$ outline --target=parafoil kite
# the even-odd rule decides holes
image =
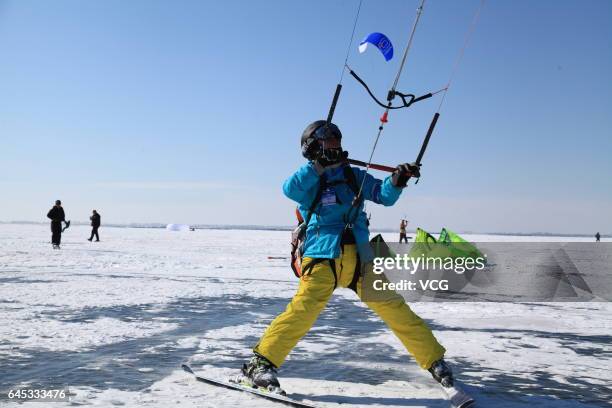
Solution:
[[[378,48],[383,55],[386,61],[392,60],[393,54],[393,46],[391,42],[387,36],[379,32],[375,32],[370,34],[360,43],[359,48],[359,52],[362,53],[367,49],[368,43],[373,45]]]

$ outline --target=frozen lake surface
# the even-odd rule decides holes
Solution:
[[[180,369],[181,362],[188,362],[197,370],[224,377],[240,367],[268,323],[284,308],[298,286],[286,259],[268,259],[288,256],[289,231],[198,230],[194,232],[171,232],[161,229],[101,228],[101,243],[89,243],[89,227],[75,225],[65,232],[61,251],[51,250],[49,226],[0,223],[0,403],[4,407],[22,406],[6,399],[6,391],[20,387],[41,388],[69,387],[75,394],[71,403],[53,403],[53,407],[81,405],[167,407],[265,407],[278,405],[251,396],[198,383]],[[604,302],[572,303],[452,303],[413,303],[412,308],[429,323],[444,346],[460,380],[479,402],[479,407],[612,407],[612,305]],[[419,369],[385,325],[366,309],[350,290],[338,290],[310,333],[300,342],[280,371],[282,386],[295,397],[322,407],[448,407],[441,391],[428,374]],[[464,236],[472,241],[542,241],[541,237]],[[50,406],[46,403],[26,402],[25,406]],[[393,241],[397,234],[382,234]]]

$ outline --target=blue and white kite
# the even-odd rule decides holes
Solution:
[[[392,60],[393,54],[393,46],[391,42],[387,36],[379,32],[375,32],[370,34],[360,43],[359,48],[359,52],[362,53],[367,49],[368,42],[372,44],[380,50],[384,57],[386,61]]]

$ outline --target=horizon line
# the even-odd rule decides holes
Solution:
[[[265,225],[253,224],[180,224],[199,229],[239,230],[292,231],[296,226]],[[465,231],[458,231],[459,233],[464,234],[499,235],[504,236],[534,236],[567,237],[592,237],[596,234],[576,233],[532,232],[487,232]],[[109,223],[104,225],[105,227],[118,228],[146,228],[159,229],[164,228],[171,224],[156,222],[143,222],[139,223]],[[9,221],[4,221],[0,220],[0,224],[4,224],[43,225],[49,223],[45,221],[29,221],[25,220]],[[398,229],[390,228],[373,228],[369,232],[398,232]],[[90,225],[90,221],[70,221],[74,225]],[[612,238],[612,233],[600,233],[602,238]],[[417,230],[407,230],[411,233],[415,233]]]

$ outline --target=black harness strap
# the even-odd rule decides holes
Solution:
[[[338,278],[336,270],[335,260],[333,259],[328,259],[330,266],[331,269],[334,276],[334,290],[336,289],[338,282]]]
[[[363,195],[360,191],[356,177],[351,167],[346,165],[343,169],[343,173],[346,181],[350,188],[354,192],[355,196],[351,205],[347,213],[344,217],[345,224],[345,230],[351,228],[359,213],[358,210],[360,205],[363,201]]]
[[[355,197],[348,213],[345,217],[346,226],[345,231],[350,231],[352,224],[355,220],[358,214],[358,210],[359,206],[363,200],[363,196],[360,193],[358,183],[355,174],[350,166],[346,166],[344,169],[344,175],[348,185],[354,193]],[[361,266],[359,254],[357,252],[357,258],[352,280],[348,287],[350,289],[357,293],[357,284],[361,275]],[[353,210],[355,212],[351,219],[350,215]]]
[[[304,266],[302,270],[302,276],[306,276],[312,273],[312,269],[318,264],[323,262],[326,259],[314,258],[311,262]]]
[[[359,187],[354,173],[352,169],[349,165],[348,165],[343,168],[343,174],[347,184],[356,196],[359,194]]]
[[[314,258],[310,263],[303,267],[303,271],[302,276],[306,276],[312,273],[313,268],[318,264],[328,261],[332,272],[334,276],[334,290],[336,289],[338,282],[338,278],[336,270],[335,259],[318,258]]]
[[[307,227],[313,214],[315,209],[319,203],[321,199],[322,193],[325,188],[327,184],[325,175],[321,175],[320,177],[318,189],[315,197],[309,208],[305,222],[306,227]]]
[[[356,264],[352,280],[348,287],[350,289],[357,293],[357,284],[361,275],[361,266],[359,254],[357,254],[357,257]]]

